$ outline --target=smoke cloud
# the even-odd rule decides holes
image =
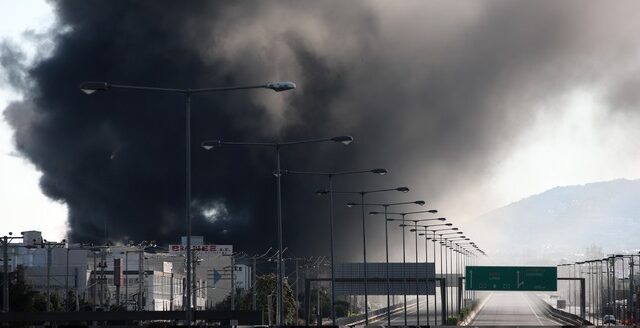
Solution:
[[[293,80],[299,88],[282,94],[261,90],[196,95],[192,102],[193,231],[211,242],[235,244],[238,248],[256,251],[275,245],[275,214],[274,153],[268,149],[224,148],[206,152],[198,146],[205,139],[244,141],[292,140],[350,134],[357,140],[352,145],[322,144],[283,149],[283,168],[319,171],[388,168],[388,176],[346,177],[336,181],[336,190],[356,190],[408,186],[413,189],[408,195],[371,195],[370,201],[423,200],[456,222],[478,214],[486,195],[478,195],[476,185],[485,183],[489,172],[511,148],[513,139],[530,124],[536,107],[579,88],[604,88],[613,107],[623,104],[638,104],[636,95],[625,90],[638,83],[629,73],[640,68],[637,34],[640,22],[632,16],[640,9],[636,2],[537,1],[533,2],[491,1],[457,4],[446,1],[385,2],[353,1],[209,2],[55,1],[61,33],[55,33],[55,50],[29,70],[27,84],[11,69],[8,81],[25,92],[27,98],[4,109],[4,116],[14,129],[17,149],[43,172],[41,187],[47,196],[68,204],[71,241],[142,240],[175,241],[184,231],[184,97],[176,95],[116,90],[86,96],[76,88],[81,81],[106,81],[123,84],[189,88],[260,83],[267,81]],[[326,179],[288,175],[284,179],[285,244],[301,254],[328,251],[328,201],[313,192],[326,186]],[[360,229],[360,211],[342,206],[355,198],[336,197],[337,246],[343,259],[358,254]],[[367,216],[372,254],[383,251],[382,219]],[[15,53],[4,47],[0,58],[4,66],[16,68]]]

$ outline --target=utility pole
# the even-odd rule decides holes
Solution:
[[[46,312],[50,312],[51,303],[50,300],[50,280],[51,260],[51,247],[47,247],[46,252],[47,250],[47,257],[46,278],[46,299],[47,297],[46,304]]]
[[[65,311],[69,310],[69,259],[69,254],[70,250],[68,246],[66,249],[66,260],[65,267],[66,265],[65,274],[65,307],[64,305]]]
[[[9,297],[10,289],[10,283],[9,264],[10,258],[9,260],[8,250],[10,246],[10,242],[17,239],[23,239],[23,236],[17,237],[12,236],[12,232],[9,232],[7,237],[6,235],[2,237],[3,255],[3,296],[2,311],[6,313],[10,311]]]
[[[9,237],[5,235],[2,239],[3,251],[3,312],[9,312],[9,285],[10,279],[9,280],[8,260],[9,262],[8,253],[8,249]]]
[[[235,255],[231,254],[231,293],[230,297],[231,305],[231,311],[235,311],[235,269],[234,256]]]
[[[92,295],[92,311],[96,311],[97,288],[97,280],[96,276],[97,274],[96,253],[92,251],[93,255],[93,263],[92,278],[93,282]]]
[[[125,295],[124,299],[125,309],[128,310],[128,295],[129,297],[128,290],[128,255],[129,251],[127,250],[125,250],[125,267],[123,275],[124,275],[125,281]]]
[[[295,301],[296,299],[295,308],[296,313],[294,317],[294,318],[298,318],[299,308],[299,262],[298,264],[299,259],[297,257],[295,260],[295,274],[296,278],[295,285]],[[333,262],[332,265],[333,267]]]
[[[106,295],[105,289],[106,281],[105,267],[106,269],[106,253],[103,247],[100,252],[101,256],[100,265],[100,275],[101,273],[100,282],[100,301],[101,307],[104,311],[105,307]]]
[[[144,284],[144,246],[140,246],[138,250],[139,256],[138,281],[139,288],[138,301],[138,310],[143,312],[144,308],[143,300]]]
[[[192,308],[189,309],[189,313],[191,313],[193,320],[193,313],[197,308],[197,293],[195,292],[197,287],[197,283],[196,276],[197,278],[196,270],[196,266],[198,258],[198,254],[194,250],[190,249],[188,250],[191,254],[189,265],[191,268],[191,277],[190,275],[191,283],[191,293],[192,299],[191,304]],[[192,246],[189,248],[193,248],[193,244]]]
[[[256,271],[257,267],[256,262],[256,258],[255,255],[252,259],[252,284],[253,302],[252,307],[255,312],[257,309],[257,283],[256,279],[257,275]]]

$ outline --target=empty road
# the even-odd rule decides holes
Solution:
[[[536,308],[533,302],[524,293],[516,292],[494,292],[488,296],[488,299],[474,320],[470,322],[469,326],[559,326],[561,324],[547,317]]]

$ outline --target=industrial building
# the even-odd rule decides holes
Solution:
[[[93,308],[106,310],[115,306],[125,307],[129,310],[144,310],[157,311],[182,309],[184,302],[185,266],[186,262],[184,237],[179,244],[160,246],[152,242],[145,242],[127,245],[109,245],[99,246],[46,241],[40,231],[24,231],[22,236],[7,244],[8,270],[12,272],[19,266],[23,267],[25,280],[36,290],[43,293],[57,294],[64,300],[70,296],[90,304]],[[192,236],[194,267],[194,307],[198,309],[210,308],[223,300],[231,291],[231,271],[236,273],[233,280],[237,289],[251,289],[251,268],[244,265],[234,265],[235,270],[231,270],[233,259],[233,247],[229,245],[219,245],[205,244],[202,236]],[[63,304],[77,304],[82,302],[63,302]]]

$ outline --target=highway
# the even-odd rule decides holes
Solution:
[[[475,318],[469,324],[469,326],[560,326],[561,324],[547,317],[538,310],[534,305],[533,301],[528,298],[524,293],[514,292],[494,292],[488,296],[488,298]]]

